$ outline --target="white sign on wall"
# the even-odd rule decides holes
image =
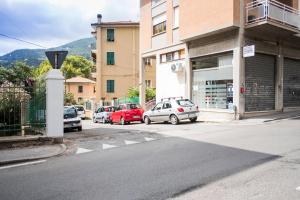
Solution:
[[[243,56],[244,58],[248,57],[252,57],[255,56],[255,45],[249,45],[251,46],[247,46],[243,47]]]

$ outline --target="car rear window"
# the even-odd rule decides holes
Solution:
[[[75,108],[79,111],[84,111],[84,108],[80,106],[79,106]]]
[[[70,118],[74,118],[77,117],[77,113],[75,109],[73,108],[64,108],[64,118],[66,119]]]
[[[193,104],[190,100],[186,99],[182,99],[180,100],[176,100],[177,104],[184,107],[194,106],[194,102]]]
[[[127,104],[126,106],[127,110],[137,109],[140,108],[139,105],[135,104]]]

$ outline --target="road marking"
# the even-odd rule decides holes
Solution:
[[[29,165],[32,165],[46,162],[48,160],[40,160],[36,161],[28,162],[17,164],[6,166],[0,167],[0,170],[5,169],[7,169],[17,167]]]
[[[144,137],[145,141],[147,141],[147,142],[156,140],[157,139],[146,137]]]
[[[102,146],[103,150],[108,149],[115,148],[118,146],[107,144],[102,144]]]
[[[300,186],[295,189],[298,191],[300,191]]]
[[[137,144],[141,142],[132,141],[128,140],[126,140],[124,141],[126,145],[128,145]]]
[[[83,148],[78,148],[76,152],[76,154],[80,154],[92,152],[92,150]]]

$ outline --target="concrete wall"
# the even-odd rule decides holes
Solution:
[[[198,36],[230,27],[239,26],[239,1],[233,0],[209,0],[211,1],[203,0],[181,0],[180,3],[180,39],[183,40],[191,39]]]
[[[159,101],[163,98],[174,97],[181,97],[179,96],[185,97],[186,81],[186,74],[187,70],[185,70],[181,72],[175,73],[171,71],[171,65],[177,62],[180,62],[184,64],[185,62],[184,60],[167,63],[163,63],[163,64],[159,63],[159,59],[157,59],[157,67],[158,65],[156,72],[156,81],[158,86],[156,92],[156,100]]]

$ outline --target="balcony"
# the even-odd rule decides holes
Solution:
[[[296,9],[274,0],[258,0],[247,4],[246,9],[246,28],[249,28],[264,24],[268,24],[274,26],[280,27],[286,31],[291,31],[295,34],[300,34],[300,12]]]

